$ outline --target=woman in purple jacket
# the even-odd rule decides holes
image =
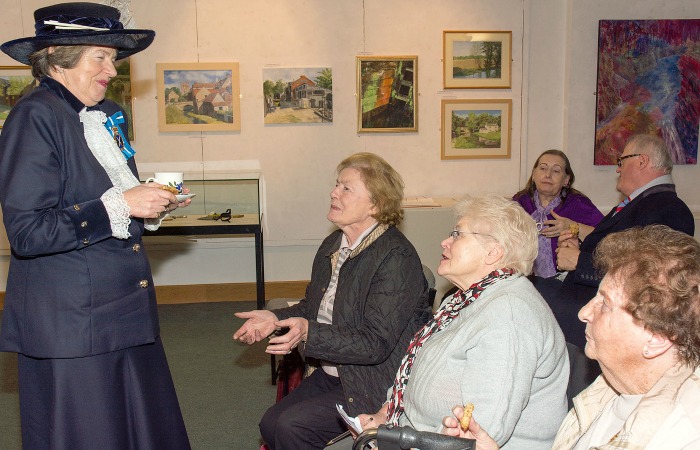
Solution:
[[[556,263],[556,250],[558,243],[558,236],[568,230],[578,230],[580,240],[586,237],[601,220],[603,216],[590,199],[580,192],[572,188],[575,176],[566,155],[560,150],[552,149],[544,152],[539,156],[533,167],[532,173],[524,189],[512,196],[535,220],[539,229],[538,254],[533,269],[533,276],[541,278],[551,278],[559,276]]]

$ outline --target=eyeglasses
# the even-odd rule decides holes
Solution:
[[[475,232],[468,232],[456,230],[453,230],[453,231],[449,233],[448,237],[450,237],[454,240],[455,240],[462,235],[470,234],[475,235],[477,235],[492,236],[487,234]]]
[[[622,161],[628,158],[634,157],[636,156],[640,156],[643,154],[631,154],[616,158],[617,166],[620,168],[622,165]]]

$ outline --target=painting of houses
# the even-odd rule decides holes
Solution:
[[[333,122],[332,68],[327,67],[318,68],[263,68],[263,96],[264,124],[295,124]]]
[[[441,159],[496,158],[510,158],[510,144],[511,100],[468,100],[442,100],[442,134]]]
[[[501,110],[454,110],[452,113],[452,149],[485,148],[501,148]]]
[[[238,63],[198,63],[196,64],[159,64],[159,91],[163,96],[162,105],[159,101],[159,126],[162,131],[179,131],[240,130],[240,95]]]

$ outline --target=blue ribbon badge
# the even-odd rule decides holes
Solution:
[[[120,111],[108,117],[104,125],[110,133],[124,156],[127,160],[134,156],[135,152],[124,135],[119,125],[125,123],[124,115]]]

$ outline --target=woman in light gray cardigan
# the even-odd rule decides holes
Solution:
[[[457,404],[474,403],[474,416],[503,449],[550,449],[560,423],[566,413],[566,390],[569,373],[568,357],[563,335],[548,306],[527,279],[537,252],[537,234],[535,222],[514,202],[494,194],[480,197],[468,197],[456,206],[457,222],[455,229],[441,244],[444,250],[438,272],[461,290],[445,301],[432,320],[416,334],[408,349],[386,402],[376,414],[360,416],[360,421],[368,428],[384,423],[410,426],[420,431],[440,432],[442,419]]]

